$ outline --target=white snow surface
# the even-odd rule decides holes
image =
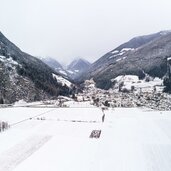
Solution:
[[[171,59],[171,57],[169,57],[168,56],[167,61],[170,61]]]
[[[63,70],[59,70],[60,73],[66,75],[68,74]]]
[[[134,75],[121,75],[115,78],[116,79],[111,79],[111,81],[112,81],[116,80],[118,84],[122,82],[124,82],[124,84],[123,88],[125,88],[129,90],[131,90],[132,85],[133,86],[137,89],[142,89],[144,91],[153,91],[155,85],[157,89],[157,91],[162,91],[163,89],[163,79],[162,81],[159,77],[158,79],[157,77],[152,80],[148,82],[144,80],[139,80],[138,76]]]
[[[0,56],[0,61],[5,62],[5,64],[11,67],[11,65],[19,65],[18,62],[17,62],[12,59],[12,57],[7,58],[4,56]]]
[[[126,51],[121,51],[121,52],[113,55],[108,58],[110,59],[118,56],[122,56]]]
[[[79,72],[79,70],[74,70],[75,72]]]
[[[71,105],[70,108],[31,108],[24,107],[4,108],[0,108],[0,120],[5,120],[12,124],[11,128],[0,134],[0,171],[58,171],[56,170],[63,171],[114,171],[112,170],[121,171],[170,171],[171,165],[171,112],[162,112],[145,109],[131,108],[122,108],[110,109],[105,111],[105,122],[102,124],[101,119],[103,114],[100,108],[92,107],[91,106],[83,107],[81,103],[77,103],[77,108]],[[89,138],[92,130],[101,130],[102,132],[99,139],[93,139]],[[38,120],[37,117],[42,117],[46,120]],[[17,124],[13,124],[22,120],[25,120]],[[31,119],[26,118],[36,117]]]
[[[113,51],[110,53],[115,54],[120,52],[117,50]]]
[[[7,58],[4,56],[0,55],[0,60],[5,60]]]
[[[116,60],[118,62],[122,60],[122,58],[120,58]]]
[[[124,48],[120,51],[122,52],[129,51],[133,51],[135,49],[133,48]]]
[[[56,77],[57,82],[62,83],[63,86],[66,85],[69,87],[71,86],[71,82],[61,76],[59,76],[53,73],[52,75],[55,79]]]
[[[122,81],[127,82],[138,82],[139,80],[138,76],[132,75],[121,75],[117,77],[113,80],[116,80],[118,82]]]
[[[109,59],[119,56],[121,56],[128,51],[132,51],[135,49],[133,48],[124,48],[120,51],[117,50],[110,52],[115,55],[110,56]],[[124,57],[123,59],[125,59]],[[117,60],[116,59],[116,61],[117,61]]]
[[[71,73],[69,74],[74,74],[74,72],[70,70],[67,70],[67,72]]]

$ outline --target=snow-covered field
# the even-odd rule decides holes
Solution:
[[[125,108],[110,109],[105,111],[105,122],[102,124],[102,110],[99,108],[88,106],[83,106],[76,109],[74,105],[70,108],[36,108],[26,107],[0,108],[0,120],[7,121],[11,124],[11,128],[1,133],[0,134],[0,171],[85,171],[142,171],[170,171],[171,167],[171,112],[162,112],[145,109],[129,108],[131,109]],[[93,130],[102,130],[100,139],[88,138]]]

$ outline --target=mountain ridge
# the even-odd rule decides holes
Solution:
[[[100,86],[98,87],[102,88],[106,81],[108,82],[112,79],[120,75],[130,74],[139,76],[141,78],[145,77],[145,74],[149,74],[150,76],[163,78],[162,77],[166,74],[167,66],[167,62],[166,58],[171,55],[171,32],[170,31],[166,32],[160,32],[149,35],[141,36],[136,37],[125,43],[124,43],[113,50],[107,53],[92,64],[89,69],[88,72],[83,75],[78,80],[81,82],[86,79],[88,79],[93,78]],[[143,38],[147,40],[140,43],[135,45],[130,46],[130,42],[138,40],[138,41]],[[129,46],[125,46],[128,44]]]
[[[90,62],[89,62],[85,59],[81,58],[77,58],[75,59],[67,66],[67,70],[66,70],[69,74],[70,72],[70,77],[74,80],[89,69],[90,65],[91,65]]]
[[[40,60],[20,50],[15,44],[10,41],[1,33],[0,34],[0,68],[1,70],[0,75],[1,79],[0,88],[0,98],[7,103],[12,103],[18,100],[24,99],[26,101],[42,100],[45,99],[54,98],[61,94],[62,95],[68,95],[70,91],[68,87],[64,86],[58,82],[53,78],[53,74],[60,75],[54,71],[47,65]]]

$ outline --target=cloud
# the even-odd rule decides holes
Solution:
[[[68,62],[77,57],[84,57],[91,61],[93,61],[97,59],[120,44],[135,36],[140,35],[147,34],[171,28],[171,25],[169,17],[171,14],[170,5],[171,7],[171,2],[168,0],[159,1],[149,0],[140,1],[136,0],[130,0],[126,1],[124,0],[117,1],[113,0],[24,0],[17,0],[13,1],[9,0],[2,0],[0,14],[1,31],[12,41],[16,44],[23,50],[35,56],[51,56],[62,62]]]

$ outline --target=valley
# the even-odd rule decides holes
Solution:
[[[81,171],[107,171],[105,170],[132,171],[170,171],[171,163],[171,95],[171,52],[170,50],[171,34],[170,30],[149,35],[136,37],[112,50],[100,58],[92,64],[86,60],[79,58],[74,60],[66,67],[62,66],[58,61],[50,57],[45,59],[32,56],[23,52],[11,42],[0,32],[0,76],[1,80],[0,85],[0,171],[35,171],[39,170],[44,171],[50,170],[51,171]]]
[[[139,1],[135,0],[122,1],[108,0],[33,0],[26,1],[18,0],[2,0],[0,14],[0,171],[171,171],[171,23],[169,17],[171,13],[171,1],[167,0],[162,1],[148,0]]]

